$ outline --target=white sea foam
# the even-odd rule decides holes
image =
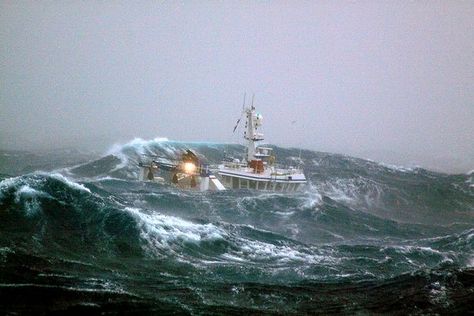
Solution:
[[[55,179],[61,181],[71,188],[77,190],[84,191],[90,193],[91,193],[91,191],[83,185],[75,182],[58,173],[53,173],[55,174],[46,174],[44,175],[49,175],[50,177]]]
[[[326,254],[320,254],[316,253],[316,249],[299,250],[295,245],[276,245],[269,243],[256,240],[251,240],[243,238],[239,238],[237,242],[240,250],[233,253],[233,255],[248,261],[254,262],[255,261],[269,261],[272,265],[287,264],[290,262],[302,262],[308,264],[325,263],[329,263],[333,264],[337,262],[337,259]]]
[[[395,165],[382,162],[378,162],[379,165],[386,168],[396,171],[403,172],[413,172],[414,168],[403,166]]]
[[[404,259],[411,265],[418,267],[426,267],[426,263],[415,258],[418,256],[412,256],[415,254],[421,254],[424,256],[433,256],[438,259],[438,264],[447,262],[452,263],[457,256],[454,251],[445,251],[445,252],[434,249],[430,247],[405,245],[403,246],[397,246],[385,247],[380,250],[385,251],[389,249],[393,249],[397,252],[404,255]]]
[[[300,164],[304,164],[304,160],[302,158],[293,156],[289,156],[288,158],[287,156],[287,160],[289,160],[293,162],[293,163]]]
[[[140,228],[142,237],[150,246],[158,248],[168,248],[173,244],[186,242],[193,243],[197,243],[204,241],[223,239],[226,234],[223,230],[212,224],[196,224],[176,217],[159,214],[151,214],[143,213],[140,209],[127,207],[126,210],[136,218]]]
[[[0,247],[0,262],[5,262],[7,257],[9,253],[11,254],[15,252],[11,249],[7,247]]]
[[[55,273],[39,273],[38,276],[41,277],[51,278],[50,277],[65,279],[72,279],[76,277],[72,275],[61,274]]]
[[[342,202],[350,203],[356,201],[359,196],[357,191],[358,187],[354,184],[352,179],[337,179],[333,182],[326,182],[322,184],[319,188],[320,192],[334,200]]]
[[[296,211],[274,211],[274,214],[284,217],[288,217],[296,213],[294,212]]]
[[[41,181],[37,179],[26,179],[23,177],[19,176],[17,177],[9,178],[4,180],[0,182],[0,199],[4,197],[4,193],[10,188],[15,188],[15,203],[24,203],[25,208],[27,215],[31,215],[35,213],[40,209],[40,204],[36,197],[43,196],[50,196],[45,193],[32,188],[32,186],[39,186]]]
[[[138,154],[145,154],[147,150],[153,146],[158,144],[163,145],[161,144],[165,142],[169,142],[167,138],[156,138],[152,140],[145,140],[141,138],[134,138],[133,140],[125,144],[115,144],[107,151],[106,155],[113,155],[117,156],[124,153],[122,152],[127,149],[132,149]]]
[[[22,180],[22,177],[18,176],[19,177],[14,177],[3,179],[5,180],[0,181],[0,198],[2,198],[3,197],[2,192],[3,191],[11,187],[15,187],[19,185]]]
[[[15,203],[23,203],[24,207],[26,211],[26,215],[30,216],[35,214],[41,210],[41,206],[38,197],[44,197],[51,198],[51,196],[44,192],[36,190],[27,185],[22,185],[15,193]]]
[[[228,253],[224,253],[226,254],[221,255],[221,257],[230,261],[241,262],[246,262],[246,260],[237,255]]]
[[[98,176],[100,177],[95,177],[91,182],[111,181],[126,182],[130,181],[128,180],[119,178],[108,176]]]
[[[323,182],[316,185],[318,193],[327,196],[336,201],[344,203],[350,206],[359,205],[361,202],[369,206],[379,205],[383,199],[385,185],[382,184],[370,179],[359,176],[356,178],[338,178]]]
[[[312,184],[309,184],[308,187],[307,191],[304,192],[305,197],[304,202],[302,206],[302,208],[314,208],[320,205],[322,201],[322,196],[319,192],[317,188],[317,187]]]
[[[118,158],[120,162],[115,168],[111,170],[113,172],[124,168],[130,165],[130,154],[126,151],[130,151],[134,154],[140,156],[153,152],[153,147],[159,145],[166,151],[173,155],[175,154],[175,149],[169,148],[173,146],[163,146],[163,143],[168,142],[168,138],[159,138],[159,137],[152,140],[145,140],[141,138],[135,138],[131,141],[125,144],[114,144],[106,153],[106,155],[112,155]]]
[[[36,190],[27,185],[23,185],[16,191],[15,196],[15,202],[19,203],[21,199],[28,198],[34,198],[38,196],[49,196],[49,195],[43,192],[39,191]]]
[[[50,195],[40,190],[48,177],[58,180],[62,182],[66,185],[73,189],[91,193],[91,191],[87,188],[81,184],[75,182],[58,173],[37,172],[29,176],[21,176],[9,178],[5,179],[0,182],[0,198],[4,197],[3,196],[2,191],[5,191],[9,188],[16,188],[15,197],[15,201],[18,202],[23,198],[34,198],[38,196],[47,197],[51,197]],[[35,177],[33,175],[38,175],[42,176],[41,178]]]
[[[120,160],[120,164],[117,164],[114,169],[111,170],[112,172],[121,169],[125,167],[129,164],[129,159],[127,155],[123,152],[123,148],[124,146],[119,144],[115,144],[108,150],[107,155],[112,155],[116,157]]]
[[[389,247],[396,250],[401,253],[405,254],[417,252],[420,252],[428,254],[444,255],[444,253],[430,247],[429,247],[405,245],[403,246],[395,246]]]
[[[106,281],[103,286],[103,288],[89,288],[81,286],[79,287],[66,286],[56,285],[43,284],[29,283],[0,283],[0,288],[4,287],[11,288],[31,287],[35,287],[39,289],[43,288],[62,289],[69,291],[80,292],[104,293],[113,293],[128,294],[132,294],[126,291],[121,287],[110,282]]]
[[[314,159],[313,158],[312,163],[314,166],[319,167],[320,166],[320,162],[318,160]]]
[[[231,240],[237,248],[219,256],[227,261],[239,262],[270,261],[276,265],[282,264],[284,265],[290,262],[303,262],[308,264],[319,263],[334,263],[336,259],[325,254],[318,254],[315,249],[309,250],[299,250],[293,245],[276,245],[261,241],[248,239],[237,236],[231,236],[222,229],[212,224],[198,224],[175,217],[161,214],[152,214],[146,213],[139,209],[127,207],[126,211],[133,215],[136,219],[141,231],[141,236],[146,243],[146,248],[159,253],[164,249],[180,253],[180,249],[175,247],[188,243],[198,244],[204,241],[209,241],[223,239]]]
[[[446,306],[450,305],[450,302],[448,298],[447,291],[446,287],[443,284],[442,286],[438,280],[437,282],[435,282],[430,285],[431,289],[429,293],[429,299],[432,304],[439,304],[445,306]]]

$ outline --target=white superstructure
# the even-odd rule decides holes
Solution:
[[[275,159],[272,148],[264,147],[258,147],[256,143],[263,140],[263,134],[258,130],[262,125],[263,118],[261,114],[257,114],[253,105],[244,109],[244,113],[246,116],[246,124],[244,134],[244,138],[247,142],[246,147],[246,154],[243,161],[236,159],[228,159],[219,165],[217,174],[224,186],[230,189],[244,189],[259,190],[282,191],[289,192],[298,190],[307,183],[306,178],[302,170],[298,167],[278,167],[275,163]]]

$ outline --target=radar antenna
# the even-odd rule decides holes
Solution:
[[[233,132],[234,134],[242,118],[244,112],[246,97],[246,93],[244,93],[244,98],[243,102],[241,115],[239,119],[237,121],[235,126],[233,130]],[[253,101],[252,102],[253,104]]]

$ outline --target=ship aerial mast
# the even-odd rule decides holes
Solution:
[[[262,133],[258,133],[258,129],[262,124],[263,118],[261,114],[256,113],[255,108],[253,104],[254,98],[254,94],[252,97],[252,103],[250,107],[245,108],[246,118],[246,129],[244,132],[244,137],[247,141],[247,155],[246,159],[248,163],[249,162],[255,159],[256,149],[256,142],[264,140]]]

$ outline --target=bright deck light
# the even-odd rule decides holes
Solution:
[[[190,162],[185,162],[183,168],[184,166],[184,171],[189,174],[194,172],[196,169],[196,165]]]

